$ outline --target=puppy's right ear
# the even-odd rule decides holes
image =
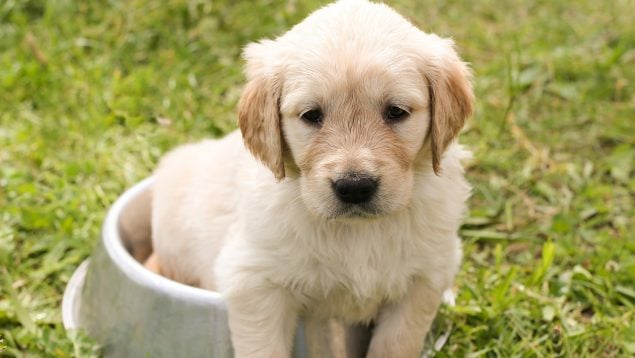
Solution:
[[[427,34],[422,37],[424,41],[418,50],[423,50],[420,61],[424,66],[423,70],[429,86],[431,122],[429,135],[430,139],[433,169],[436,174],[440,175],[442,156],[447,147],[458,135],[466,120],[473,112],[474,102],[474,95],[471,84],[471,72],[466,63],[462,62],[455,50],[453,40],[440,38],[436,35]]]
[[[285,176],[285,171],[283,157],[283,142],[281,128],[279,106],[281,88],[280,77],[274,70],[271,49],[276,44],[272,41],[262,41],[264,42],[251,44],[244,50],[244,57],[247,61],[246,70],[248,82],[239,101],[238,110],[238,122],[245,145],[249,151],[272,171],[276,179],[281,181]]]

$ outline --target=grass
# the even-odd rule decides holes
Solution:
[[[437,321],[438,327],[451,327],[451,335],[437,357],[546,357],[618,357],[635,355],[635,211],[633,205],[635,186],[635,26],[632,1],[537,1],[455,0],[428,2],[397,0],[389,2],[422,28],[455,39],[463,57],[472,63],[476,76],[477,110],[461,139],[476,152],[468,174],[474,188],[470,214],[463,228],[465,261],[457,281],[457,307],[444,307]],[[284,32],[322,2],[263,0],[248,2],[182,0],[80,1],[9,0],[0,2],[0,356],[97,356],[98,347],[81,333],[66,333],[61,325],[60,304],[62,292],[75,267],[89,255],[99,236],[99,227],[109,205],[127,187],[149,175],[161,154],[179,143],[223,135],[235,128],[235,106],[244,82],[241,72],[240,48],[250,41]]]

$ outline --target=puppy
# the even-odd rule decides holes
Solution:
[[[153,259],[161,273],[177,281],[221,292],[227,304],[232,341],[237,357],[289,357],[298,318],[304,318],[312,356],[331,356],[333,343],[328,337],[331,318],[345,327],[348,356],[387,357],[417,357],[422,350],[424,338],[434,318],[444,291],[451,287],[461,261],[461,244],[457,234],[470,192],[460,161],[470,155],[454,141],[474,106],[468,66],[459,59],[450,40],[422,32],[386,5],[359,0],[342,0],[318,10],[276,40],[265,40],[248,45],[244,52],[248,82],[238,105],[239,130],[222,139],[183,146],[168,154],[157,169],[153,193]],[[365,343],[359,327],[372,327],[372,336]]]

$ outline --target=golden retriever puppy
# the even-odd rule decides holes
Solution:
[[[153,247],[161,274],[182,282],[221,292],[227,304],[232,341],[237,357],[289,357],[298,318],[304,318],[312,356],[330,356],[329,321],[334,320],[347,327],[348,356],[385,357],[418,357],[445,290],[451,287],[461,261],[461,244],[457,234],[470,192],[460,160],[470,156],[454,140],[474,107],[469,70],[456,54],[452,41],[422,32],[388,6],[360,0],[342,0],[318,10],[279,38],[251,44],[245,48],[247,84],[238,107],[239,130],[222,139],[183,146],[170,153],[160,162],[153,191]],[[372,327],[372,335],[365,343],[359,327]]]

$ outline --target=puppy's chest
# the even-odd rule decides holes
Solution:
[[[381,307],[388,302],[398,301],[407,291],[414,272],[386,267],[382,270],[371,266],[348,267],[344,269],[340,267],[317,264],[308,276],[300,278],[305,284],[297,286],[297,294],[302,297],[300,301],[304,303],[306,313],[325,318],[337,318],[350,323],[361,322],[367,323],[374,318]]]
[[[326,317],[335,317],[352,322],[367,322],[375,316],[380,307],[388,302],[397,301],[406,294],[414,276],[420,274],[420,267],[411,253],[405,252],[398,247],[380,247],[361,244],[340,247],[338,250],[322,252],[318,250],[308,251],[296,271],[297,275],[294,279],[293,289],[303,300],[308,313]]]
[[[387,302],[386,298],[381,295],[365,297],[356,296],[346,289],[341,288],[322,295],[312,295],[305,298],[303,307],[305,316],[309,316],[318,317],[324,319],[335,318],[350,324],[359,323],[368,323],[376,317],[381,307]]]

